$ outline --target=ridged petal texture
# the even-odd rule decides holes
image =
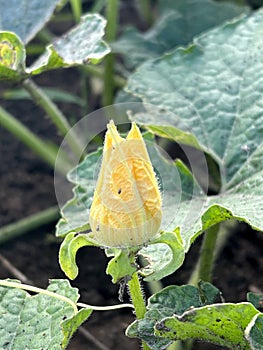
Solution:
[[[135,123],[133,123],[126,139],[120,136],[113,121],[111,121],[106,132],[103,153],[103,158],[91,208],[89,221],[94,237],[102,246],[115,247],[125,247],[141,245],[147,242],[157,234],[160,226],[162,217],[161,202],[161,197],[154,171],[143,139],[139,129]]]

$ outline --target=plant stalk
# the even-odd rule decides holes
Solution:
[[[148,26],[152,25],[153,21],[154,23],[154,18],[152,12],[153,11],[150,0],[137,0],[138,4],[141,14],[143,18],[143,19]]]
[[[87,65],[83,66],[83,70],[89,74],[102,79],[103,77],[104,79],[104,71],[100,66],[96,66],[89,64],[91,65]],[[118,88],[122,88],[124,87],[126,83],[126,79],[120,76],[115,74],[113,77],[113,82],[114,86]]]
[[[38,155],[47,163],[53,168],[55,167],[56,159],[57,155],[57,151],[50,147],[42,140],[12,115],[0,106],[0,125],[2,126],[14,135],[15,137],[21,141]],[[58,168],[62,174],[66,174],[69,166],[63,165],[61,162],[58,166]]]
[[[133,304],[135,309],[135,313],[136,317],[138,320],[143,318],[145,314],[146,310],[146,307],[144,298],[139,279],[138,273],[136,271],[132,276],[130,280],[128,281],[128,285],[131,298]],[[142,348],[145,350],[150,350],[148,346],[145,342],[142,342]]]
[[[217,259],[220,253],[224,247],[230,235],[234,232],[234,228],[236,227],[237,223],[234,221],[227,221],[229,222],[224,222],[220,224],[220,227],[217,236],[216,244],[214,252],[214,261]],[[197,285],[198,284],[199,274],[199,261],[196,265],[194,270],[190,278],[188,283],[193,285]]]
[[[207,230],[204,235],[202,244],[200,252],[200,256],[195,269],[189,281],[189,284],[197,285],[199,280],[208,281],[206,282],[211,282],[212,276],[213,267],[216,255],[216,244],[220,225],[216,224]]]
[[[114,68],[115,58],[112,52],[105,57],[104,62],[104,81],[103,102],[102,100],[104,106],[113,104],[114,90]],[[106,41],[109,43],[115,40],[117,32],[118,25],[119,5],[119,0],[107,0],[106,13],[107,24],[105,36]]]
[[[41,226],[57,220],[59,217],[59,210],[57,206],[52,207],[40,212],[36,214],[31,215],[25,218],[14,223],[9,224],[0,228],[0,244],[5,242],[11,239],[13,239],[29,231],[37,228]]]
[[[45,94],[43,90],[36,85],[32,80],[26,79],[23,83],[23,87],[28,91],[32,98],[36,103],[36,104],[40,105],[63,136],[67,135],[67,140],[72,151],[79,157],[82,153],[82,148],[78,141],[78,137],[72,133],[71,125],[68,123],[67,119],[62,112],[58,108],[54,102]]]
[[[71,7],[74,19],[77,24],[78,22],[79,24],[80,20],[82,13],[82,4],[81,0],[70,0]]]

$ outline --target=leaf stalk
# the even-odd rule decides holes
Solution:
[[[115,58],[112,52],[105,57],[104,64],[104,80],[103,103],[104,106],[110,105],[113,103],[114,89],[114,68]],[[119,5],[119,0],[108,0],[106,10],[106,14],[107,24],[105,36],[107,42],[111,42],[115,40],[117,32],[118,25]]]
[[[80,144],[79,144],[77,135],[75,135],[72,129],[70,124],[68,122],[66,117],[57,106],[46,94],[41,88],[30,79],[26,79],[23,83],[23,87],[26,89],[36,103],[37,104],[42,107],[45,112],[46,112],[50,119],[54,124],[62,135],[63,136],[67,136],[67,140],[71,149],[77,156],[81,155],[83,150]]]

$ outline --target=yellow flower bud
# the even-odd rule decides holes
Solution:
[[[113,121],[108,124],[105,140],[101,167],[97,182],[89,219],[94,239],[103,246],[110,247],[127,247],[141,245],[147,242],[157,234],[161,223],[162,216],[161,201],[161,197],[154,171],[143,139],[139,129],[134,122],[125,140],[120,136]]]

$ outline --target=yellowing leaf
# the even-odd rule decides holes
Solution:
[[[94,239],[103,246],[114,247],[125,247],[141,245],[147,242],[157,234],[160,226],[162,217],[161,204],[161,197],[154,171],[142,136],[137,126],[134,122],[126,139],[120,136],[113,121],[108,124],[108,129],[105,138],[102,163],[95,191],[89,219]]]

